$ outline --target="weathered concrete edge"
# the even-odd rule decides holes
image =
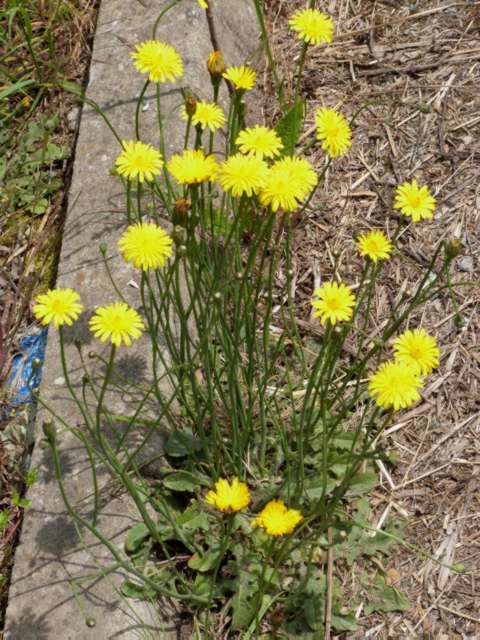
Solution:
[[[52,461],[47,451],[40,447],[42,411],[36,422],[32,465],[40,470],[39,482],[28,492],[34,506],[26,513],[20,543],[17,550],[6,620],[4,640],[66,640],[153,637],[177,637],[176,630],[157,623],[145,608],[133,602],[130,611],[115,591],[122,578],[121,572],[114,572],[108,581],[95,578],[77,585],[73,596],[73,586],[79,575],[96,571],[98,563],[104,563],[109,559],[99,544],[94,545],[88,553],[79,545],[75,530],[69,522],[52,473]],[[121,229],[121,216],[111,217],[124,208],[117,181],[108,177],[108,170],[119,151],[102,120],[86,107],[82,114],[59,270],[58,286],[70,286],[79,292],[86,307],[90,310],[112,298],[98,254],[98,241],[106,242],[112,256],[115,252],[115,243]],[[155,15],[168,3],[153,1],[148,4],[134,0],[102,0],[95,37],[87,96],[104,108],[123,138],[132,138],[133,96],[138,94],[143,81],[130,66],[127,46],[149,38]],[[194,0],[184,0],[160,26],[156,37],[176,46],[186,62],[186,83],[201,95],[210,96],[209,80],[205,68],[205,60],[211,48],[204,14]],[[257,28],[251,0],[222,0],[213,4],[217,33],[227,64],[241,64],[257,45]],[[45,363],[41,395],[61,413],[74,421],[75,414],[62,381],[57,340],[51,332]],[[89,490],[89,480],[76,442],[67,435],[62,441],[62,460],[68,476],[68,488],[74,501],[79,502]],[[128,505],[117,498],[102,510],[112,538],[120,548],[125,531],[132,522]],[[124,289],[128,289],[127,282],[136,275],[124,265],[115,261],[115,270]],[[71,336],[68,357],[73,363],[75,356],[73,337],[79,337],[89,342],[88,334],[79,325]],[[141,138],[154,142],[154,119],[148,120],[148,108]],[[169,154],[178,148],[183,132],[183,124],[167,141]],[[172,106],[180,98],[177,90],[165,92],[165,101]],[[137,617],[151,620],[151,631],[139,628]],[[86,625],[88,619],[96,620],[94,628]],[[153,113],[151,98],[145,102]]]

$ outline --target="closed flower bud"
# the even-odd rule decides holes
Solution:
[[[54,443],[56,439],[56,429],[54,424],[50,421],[44,421],[42,426],[43,432],[47,440],[50,444]]]
[[[187,114],[190,118],[195,114],[197,106],[197,101],[193,95],[188,95],[185,99],[185,110]]]
[[[446,258],[449,260],[452,260],[460,254],[462,250],[462,242],[458,239],[453,239],[450,241],[445,242],[444,246]]]
[[[177,226],[185,226],[185,222],[189,211],[191,207],[191,202],[187,199],[182,197],[178,197],[175,201],[173,217],[173,223]]]
[[[226,67],[224,62],[223,57],[220,51],[215,51],[209,54],[207,63],[207,67],[210,74],[213,79],[220,79],[225,71],[226,71]]]

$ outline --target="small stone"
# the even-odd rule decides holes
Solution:
[[[474,264],[473,257],[471,256],[466,256],[459,260],[458,265],[459,270],[463,272],[473,272],[474,268]]]
[[[56,377],[54,381],[54,385],[59,386],[63,386],[65,383],[66,382],[64,377]]]
[[[77,105],[76,107],[74,107],[68,112],[67,117],[67,124],[70,131],[72,132],[76,130],[79,117],[80,109]]]

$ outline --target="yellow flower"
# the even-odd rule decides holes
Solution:
[[[118,347],[123,343],[127,346],[130,346],[132,342],[131,338],[138,339],[141,335],[144,325],[138,312],[122,302],[117,302],[102,307],[98,307],[89,322],[90,328],[95,337],[100,339],[103,342],[110,338],[112,344]]]
[[[418,375],[428,375],[432,370],[438,366],[439,362],[440,351],[435,338],[422,329],[415,329],[406,331],[395,340],[394,347],[395,361],[410,366]]]
[[[168,171],[172,174],[177,181],[182,184],[197,184],[212,180],[215,176],[218,170],[218,166],[213,155],[206,156],[202,150],[187,150],[180,154],[173,155],[167,165]]]
[[[36,318],[41,324],[46,325],[53,321],[56,328],[64,324],[71,325],[73,321],[77,319],[79,315],[83,310],[83,306],[79,303],[80,297],[76,292],[69,288],[56,288],[38,296],[35,301],[36,303],[33,308],[33,312]]]
[[[155,175],[160,174],[160,170],[163,164],[162,155],[150,145],[137,141],[130,141],[128,142],[122,141],[124,150],[117,158],[115,164],[119,174],[125,176],[128,180],[137,178],[142,182],[145,180],[153,180]]]
[[[233,83],[234,87],[238,90],[252,90],[256,81],[256,75],[255,71],[245,66],[240,67],[229,67],[223,75],[223,77]]]
[[[132,262],[135,268],[142,268],[144,271],[150,268],[157,269],[163,267],[167,258],[171,257],[172,253],[172,238],[160,227],[153,223],[145,222],[141,222],[136,224],[129,226],[123,234],[118,242],[118,247],[126,262]]]
[[[264,529],[269,535],[276,536],[280,536],[292,533],[297,525],[304,519],[300,511],[293,509],[288,509],[282,500],[272,500],[267,504],[256,518],[254,524]]]
[[[215,484],[215,491],[210,489],[205,498],[206,502],[221,511],[230,513],[237,512],[246,508],[249,504],[251,500],[249,490],[246,484],[238,480],[238,478],[234,478],[231,484],[225,479],[219,479]]]
[[[198,3],[201,8],[206,9],[208,8],[208,4],[207,4],[206,0],[198,0]]]
[[[366,256],[376,263],[379,260],[384,260],[389,258],[393,248],[392,244],[383,231],[377,230],[373,230],[366,234],[358,236],[357,241],[359,251],[361,256]]]
[[[246,194],[248,196],[258,193],[265,184],[268,168],[264,161],[254,156],[245,156],[239,153],[231,156],[221,164],[218,173],[217,178],[223,189],[236,197]]]
[[[420,397],[419,391],[423,386],[422,380],[412,367],[401,362],[393,361],[381,364],[375,373],[370,377],[369,388],[370,395],[376,399],[376,404],[386,409],[392,408],[396,411],[413,405]]]
[[[136,51],[130,55],[134,60],[134,66],[142,73],[148,73],[148,77],[151,82],[160,83],[168,81],[174,82],[183,75],[183,62],[181,57],[178,53],[172,46],[156,40],[148,40],[135,46]]]
[[[332,41],[334,32],[334,22],[330,17],[316,9],[306,9],[297,11],[293,14],[289,21],[290,27],[300,35],[298,36],[308,43],[318,45],[322,43],[328,43]]]
[[[294,211],[299,205],[311,192],[318,182],[318,177],[310,162],[303,158],[293,157],[286,157],[275,162],[270,168],[267,175],[266,183],[259,195],[261,204],[265,206],[270,206],[271,210],[275,212],[280,208],[287,212]]]
[[[267,158],[272,158],[278,155],[283,148],[283,144],[277,132],[264,126],[257,125],[241,131],[236,140],[236,144],[241,152],[248,155],[254,155],[260,159]]]
[[[212,132],[221,127],[225,124],[225,115],[223,109],[215,103],[209,103],[202,101],[198,101],[196,104],[196,108],[192,118],[193,125],[200,125],[202,129],[209,128]],[[184,120],[188,120],[188,115],[184,106],[181,112],[181,116]]]
[[[332,282],[327,282],[313,292],[318,299],[312,299],[312,306],[315,311],[312,317],[320,317],[321,324],[325,324],[328,320],[333,325],[341,321],[347,321],[352,317],[356,299],[349,286],[342,283]]]
[[[436,200],[430,193],[428,186],[419,187],[415,179],[410,182],[406,182],[396,187],[395,195],[394,208],[399,209],[403,215],[410,217],[414,223],[424,219],[432,219],[436,206]]]
[[[352,137],[350,126],[344,115],[331,108],[319,108],[316,112],[315,117],[317,132],[317,139],[323,142],[322,149],[328,153],[332,158],[344,155],[352,145],[351,137]]]

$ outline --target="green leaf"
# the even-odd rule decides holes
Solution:
[[[335,630],[339,632],[350,631],[355,631],[358,627],[358,623],[353,612],[349,612],[345,614],[341,614],[337,607],[334,607],[332,614],[332,626]]]
[[[406,596],[392,586],[386,584],[383,576],[377,576],[373,584],[363,584],[366,588],[366,593],[367,603],[364,608],[365,615],[370,615],[373,611],[382,612],[405,611],[409,609],[411,605]]]
[[[258,583],[249,571],[240,570],[237,580],[235,594],[232,600],[232,610],[233,608],[232,625],[234,630],[240,630],[246,628],[252,620],[256,612],[258,605],[257,599],[258,589]]]
[[[288,156],[292,156],[301,133],[305,107],[304,100],[298,99],[296,103],[288,110],[278,123],[275,129],[284,144],[283,155]]]
[[[122,584],[120,590],[122,594],[126,597],[133,598],[141,600],[151,600],[156,596],[156,592],[153,588],[133,582],[129,580],[125,580]]]
[[[130,554],[136,553],[140,548],[145,540],[149,537],[149,533],[148,529],[144,523],[137,523],[131,527],[127,535],[125,542],[125,551]]]
[[[193,506],[184,511],[182,514],[177,517],[177,525],[183,530],[191,533],[198,530],[208,531],[209,527],[209,523],[207,515],[203,512],[199,512],[197,506]]]
[[[202,555],[194,554],[188,562],[189,569],[190,568],[200,572],[205,572],[209,571],[215,567],[218,560],[220,556],[220,548],[217,546],[212,547]]]
[[[191,429],[187,428],[181,430],[177,430],[172,433],[165,444],[165,452],[172,457],[182,457],[191,455],[201,450],[202,446],[200,440],[195,436],[193,434]]]
[[[376,486],[378,481],[377,474],[373,472],[357,473],[352,479],[348,490],[346,494],[347,496],[351,496],[360,495],[367,493]]]
[[[1,533],[5,530],[8,525],[10,517],[10,511],[7,509],[0,512],[0,533]]]
[[[16,506],[23,509],[31,507],[32,503],[31,500],[25,499],[27,498],[22,498],[19,493],[15,490],[12,493],[12,503]]]
[[[22,80],[15,83],[7,87],[0,91],[0,101],[12,94],[17,92],[22,89],[34,83],[34,80]]]
[[[208,477],[201,474],[196,474],[186,471],[179,471],[170,474],[163,479],[163,485],[170,490],[182,492],[184,491],[188,491],[192,492],[201,486],[210,487],[211,481]]]
[[[30,487],[37,481],[38,477],[38,469],[36,468],[30,468],[27,472],[25,476],[25,484],[28,489]]]

